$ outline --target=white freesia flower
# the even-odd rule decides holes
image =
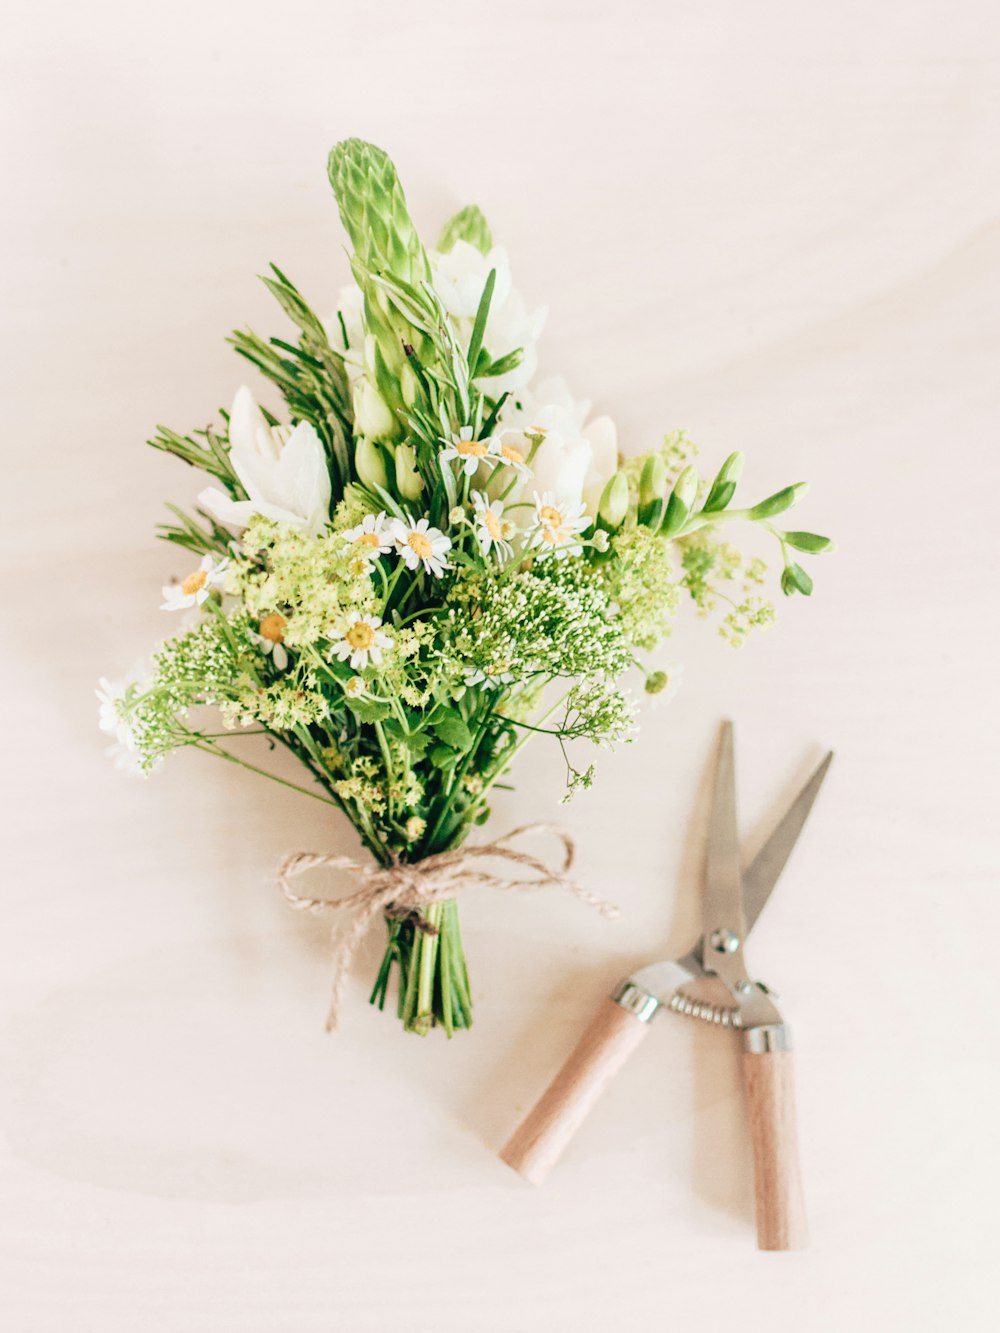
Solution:
[[[581,548],[577,537],[590,526],[592,520],[586,514],[583,502],[559,497],[548,491],[540,495],[536,492],[534,496],[535,512],[528,536],[528,549],[539,548],[539,554],[552,554],[557,558],[562,558],[571,553],[579,553]]]
[[[448,253],[432,252],[430,256],[433,276],[433,285],[447,312],[455,319],[475,319],[489,273],[495,269],[496,275],[491,307],[500,308],[507,302],[512,288],[509,258],[504,247],[495,246],[484,255],[477,247],[464,240],[456,240]]]
[[[334,652],[339,661],[348,660],[352,669],[356,671],[363,670],[370,664],[376,666],[381,664],[383,650],[392,646],[392,639],[381,627],[383,622],[380,617],[362,613],[347,623],[343,630],[341,640],[334,645]],[[353,696],[359,691],[351,690]]]
[[[355,380],[364,373],[364,330],[363,315],[364,303],[362,291],[355,282],[343,287],[339,293],[337,312],[321,322],[331,346],[342,352],[349,385],[353,386]]]
[[[230,460],[249,499],[237,501],[214,487],[200,493],[199,502],[220,522],[240,530],[256,515],[296,526],[316,536],[327,523],[331,496],[331,484],[324,447],[311,424],[301,421],[293,430],[284,426],[270,427],[247,387],[241,386],[234,399],[229,424]]]
[[[522,362],[513,370],[501,375],[484,378],[483,382],[492,397],[530,384],[537,367],[537,345],[545,320],[545,309],[529,312],[523,299],[512,287],[509,260],[503,247],[494,247],[485,255],[468,242],[458,240],[447,254],[431,252],[433,284],[445,309],[457,323],[464,345],[468,346],[475,318],[490,270],[497,272],[483,343],[491,359],[498,360],[518,348],[522,349]]]
[[[516,530],[510,519],[505,517],[503,501],[498,499],[491,502],[488,496],[477,491],[472,494],[476,532],[477,538],[481,552],[486,555],[493,551],[499,560],[511,559],[513,552],[513,548],[510,538]]]
[[[280,613],[272,612],[259,622],[258,631],[247,630],[248,637],[265,655],[269,655],[278,671],[286,670],[289,663],[288,653],[284,645],[284,632],[287,626],[287,621]]]
[[[408,569],[415,570],[421,565],[427,573],[440,576],[448,569],[447,554],[451,547],[451,539],[439,530],[429,526],[429,520],[425,517],[415,522],[409,517],[403,520],[393,520],[393,536],[398,550]]]
[[[162,589],[164,600],[160,609],[175,611],[201,605],[207,598],[212,588],[220,586],[225,582],[226,571],[229,563],[227,559],[217,562],[209,555],[205,555],[196,570],[190,573],[179,583],[165,585]]]
[[[473,440],[473,428],[468,426],[461,428],[459,434],[440,452],[441,461],[458,460],[462,472],[467,476],[475,475],[481,464],[488,464],[495,454],[491,440]]]
[[[365,561],[368,569],[373,568],[376,560],[381,556],[390,553],[394,548],[393,531],[385,512],[381,511],[377,514],[366,514],[361,523],[344,531],[342,535],[345,542],[354,546]]]

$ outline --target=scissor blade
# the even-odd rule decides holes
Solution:
[[[737,824],[735,776],[732,723],[727,721],[722,725],[714,784],[703,892],[703,938],[707,942],[718,929],[732,930],[740,943],[745,935],[740,851]]]
[[[797,841],[828,770],[833,754],[832,750],[825,757],[798,794],[775,829],[743,875],[743,902],[746,932],[751,930],[768,899]]]

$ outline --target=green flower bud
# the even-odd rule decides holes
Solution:
[[[697,470],[693,465],[689,465],[681,473],[669,498],[663,523],[661,529],[661,536],[670,537],[679,531],[688,517],[697,495],[699,480]]]
[[[407,445],[398,445],[395,451],[395,471],[396,489],[401,498],[408,501],[418,500],[424,489],[424,483],[416,466],[416,453],[414,447]]]
[[[739,452],[735,452],[727,457],[713,482],[703,507],[703,512],[708,513],[720,512],[726,508],[732,499],[735,492],[737,483],[742,473],[744,461],[744,456]]]
[[[654,453],[648,457],[642,471],[639,494],[640,504],[647,504],[663,498],[665,493],[667,480],[667,466],[662,454]]]
[[[748,512],[748,518],[752,521],[773,517],[785,511],[791,507],[808,491],[808,483],[799,483],[783,489],[752,507]]]
[[[645,684],[645,692],[651,695],[659,694],[667,687],[669,680],[667,673],[661,670],[654,672],[647,676]]]
[[[610,547],[610,541],[608,532],[603,529],[598,529],[594,534],[590,542],[592,548],[601,553],[606,553]]]
[[[639,490],[638,522],[655,530],[662,520],[666,502],[667,466],[662,454],[654,453],[648,457],[642,471]]]
[[[492,248],[493,242],[489,226],[485,217],[475,204],[467,206],[450,218],[443,228],[436,248],[442,253],[448,253],[459,239],[469,243],[485,255]]]
[[[607,530],[614,531],[621,526],[628,512],[629,498],[628,484],[624,473],[616,472],[608,482],[601,496],[598,508],[598,523]]]
[[[366,377],[362,376],[355,383],[353,391],[354,424],[357,435],[372,440],[392,438],[398,428],[397,420],[385,401],[374,386]]]
[[[359,479],[367,486],[388,489],[388,477],[383,452],[379,445],[363,435],[357,439],[355,453],[355,466]]]
[[[674,488],[673,494],[689,511],[696,497],[699,483],[699,477],[696,469],[693,465],[689,465],[683,470]]]

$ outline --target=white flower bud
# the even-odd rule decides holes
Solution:
[[[401,498],[408,501],[418,500],[424,489],[424,483],[416,467],[416,453],[414,447],[407,445],[399,445],[395,452],[395,477],[397,490]]]
[[[381,396],[366,376],[360,376],[355,383],[353,390],[353,402],[356,434],[375,439],[390,438],[396,433],[397,425],[394,415]]]
[[[363,436],[356,440],[355,465],[359,479],[367,486],[378,486],[384,489],[388,487],[388,478],[383,454],[379,446],[367,437]]]

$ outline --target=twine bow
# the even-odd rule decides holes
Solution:
[[[288,904],[296,910],[314,913],[352,914],[345,929],[335,922],[332,943],[333,974],[326,1030],[331,1032],[337,1025],[342,993],[351,961],[366,932],[381,912],[404,916],[451,897],[473,884],[501,890],[561,886],[608,918],[618,916],[618,908],[588,891],[568,875],[576,852],[573,841],[564,830],[546,823],[534,823],[516,829],[490,843],[442,852],[413,863],[396,862],[388,867],[360,863],[345,855],[300,852],[288,855],[278,868],[278,884]],[[354,892],[334,900],[301,896],[291,888],[292,880],[318,867],[347,870],[357,877],[361,886]],[[562,867],[554,868],[544,860],[509,845],[518,838],[548,832],[560,840],[564,853]],[[493,860],[525,868],[533,874],[531,878],[515,878],[480,863]],[[424,923],[421,928],[434,930]]]

